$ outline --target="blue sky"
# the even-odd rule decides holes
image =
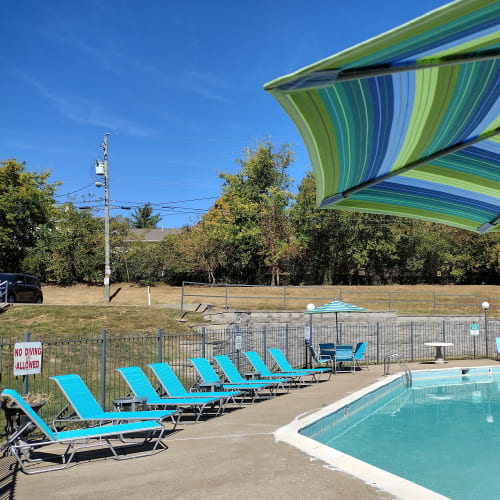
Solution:
[[[0,161],[11,157],[27,163],[28,170],[51,171],[50,181],[62,181],[58,201],[74,198],[80,205],[90,198],[101,199],[104,193],[95,186],[94,161],[102,152],[100,146],[105,132],[109,132],[110,206],[133,206],[150,202],[163,217],[160,227],[179,227],[196,222],[198,213],[209,208],[220,192],[221,183],[217,172],[235,172],[244,148],[270,136],[275,144],[290,143],[296,160],[289,173],[298,183],[309,167],[309,159],[299,133],[276,101],[262,89],[263,84],[385,31],[447,3],[439,0],[407,0],[309,1],[300,0],[204,1],[177,2],[152,0],[148,2],[83,0],[79,2],[26,0],[22,2],[2,2],[0,20],[2,47],[0,51]],[[112,215],[130,215],[130,211],[112,208]]]

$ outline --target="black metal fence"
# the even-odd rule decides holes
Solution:
[[[66,405],[66,401],[49,377],[56,375],[75,373],[81,376],[104,409],[112,409],[112,399],[128,395],[128,388],[115,369],[126,366],[140,366],[148,375],[153,376],[146,364],[157,362],[168,362],[186,387],[193,385],[197,376],[188,358],[205,357],[212,360],[216,354],[227,354],[243,373],[253,369],[242,352],[249,350],[257,351],[269,367],[273,369],[273,361],[267,349],[274,347],[280,348],[294,367],[303,367],[307,361],[303,325],[283,325],[243,328],[237,325],[231,328],[217,328],[205,327],[196,332],[186,333],[165,332],[160,329],[153,333],[112,333],[104,331],[96,335],[60,336],[37,338],[28,334],[21,338],[0,338],[0,383],[2,389],[8,387],[24,393],[29,392],[49,396],[49,401],[40,412],[44,419],[49,420]],[[366,357],[369,363],[383,363],[386,356],[397,353],[403,361],[418,361],[433,360],[435,352],[433,348],[426,346],[426,342],[449,342],[454,345],[445,349],[445,356],[450,359],[495,358],[497,354],[496,337],[500,337],[500,321],[481,322],[478,336],[472,336],[469,322],[437,322],[424,321],[401,323],[340,323],[337,330],[335,325],[313,325],[311,339],[314,347],[323,342],[354,344],[361,341],[368,342]],[[13,371],[14,345],[17,341],[42,341],[42,373],[25,377],[14,377]]]
[[[304,310],[307,303],[311,301],[329,302],[335,298],[339,300],[361,305],[372,310],[387,310],[396,311],[401,314],[415,313],[431,315],[448,314],[485,314],[481,304],[488,300],[490,314],[498,314],[500,307],[496,298],[472,294],[446,294],[433,291],[411,290],[353,290],[348,287],[336,286],[281,286],[247,285],[220,283],[216,284],[184,281],[182,285],[180,318],[184,314],[186,299],[193,298],[201,302],[206,301],[223,307],[227,310],[241,307],[241,303],[254,305],[256,301],[266,301],[266,308],[273,307],[279,310]]]

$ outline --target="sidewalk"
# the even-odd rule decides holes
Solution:
[[[115,499],[178,498],[243,499],[268,498],[288,500],[305,498],[320,499],[372,499],[393,497],[349,475],[326,468],[324,464],[283,443],[275,442],[273,432],[299,415],[313,411],[374,382],[382,375],[383,366],[370,366],[370,371],[364,369],[354,375],[346,373],[332,376],[330,381],[312,385],[275,398],[235,410],[228,414],[194,425],[180,426],[181,430],[165,439],[170,449],[154,456],[121,462],[110,459],[82,462],[66,470],[33,476],[18,473],[15,479],[15,498],[49,497],[55,499]],[[448,363],[444,367],[482,365],[495,363],[488,361],[456,361]],[[414,363],[410,369],[431,369],[436,365]],[[399,372],[398,365],[391,365],[391,372]],[[0,474],[5,471],[5,458]]]

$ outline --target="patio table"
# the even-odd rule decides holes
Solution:
[[[434,363],[446,363],[446,362],[443,355],[442,348],[445,347],[453,346],[454,344],[453,343],[445,342],[425,342],[424,345],[435,348],[435,358]]]

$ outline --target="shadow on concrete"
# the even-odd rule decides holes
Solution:
[[[19,465],[14,456],[6,456],[1,458],[0,459],[0,500],[9,500],[15,498],[15,494],[17,479],[17,475],[20,470]]]

